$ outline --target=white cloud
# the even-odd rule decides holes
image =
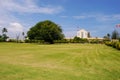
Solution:
[[[73,16],[71,16],[75,19],[87,19],[92,18],[98,21],[111,21],[120,20],[120,14],[106,15],[108,14],[104,15],[106,14],[84,14],[86,15]]]
[[[0,9],[8,10],[9,11],[15,12],[26,13],[24,12],[31,13],[38,13],[49,14],[53,14],[61,12],[63,9],[63,7],[59,6],[47,6],[49,5],[43,6],[38,6],[35,2],[35,0],[21,0],[21,3],[19,0],[19,2],[16,0],[6,0],[4,1],[0,0]]]
[[[120,14],[115,14],[117,15],[113,15],[113,18],[118,20],[119,19],[120,21]]]
[[[0,25],[4,26],[2,27],[7,27],[5,25],[10,23],[11,22],[19,21],[18,20],[18,19],[10,13],[4,10],[1,10],[0,8]]]
[[[0,20],[0,24],[3,24],[5,22],[2,20]]]
[[[87,16],[82,15],[80,16],[73,16],[73,18],[78,19],[85,19],[89,17]]]
[[[17,33],[22,32],[23,32],[24,27],[19,23],[15,22],[14,23],[10,23],[10,26],[8,27],[8,31],[13,32],[19,32]]]
[[[60,6],[44,5],[45,6],[41,5],[43,3],[41,3],[38,5],[36,1],[38,0],[0,0],[0,30],[4,27],[6,27],[8,30],[8,34],[13,36],[14,35],[15,37],[15,33],[16,34],[23,31],[24,28],[25,33],[28,29],[26,27],[26,29],[21,25],[25,25],[27,23],[25,23],[20,19],[22,18],[18,18],[21,16],[16,16],[18,17],[15,16],[17,12],[18,14],[21,13],[19,14],[23,13],[21,14],[31,13],[29,14],[33,13],[48,14],[55,14],[61,12],[63,9],[64,8]],[[18,23],[19,22],[21,23]]]
[[[59,16],[62,18],[67,18],[69,16]]]

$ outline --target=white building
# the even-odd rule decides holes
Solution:
[[[77,33],[77,37],[82,38],[88,38],[88,36],[89,32],[83,29],[79,30]]]

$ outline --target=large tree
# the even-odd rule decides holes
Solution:
[[[34,26],[31,28],[30,29],[27,33],[28,36],[30,40],[44,40],[46,42],[53,43],[54,40],[59,40],[63,39],[64,35],[62,34],[62,30],[60,26],[51,21],[47,20],[41,22],[39,22]]]

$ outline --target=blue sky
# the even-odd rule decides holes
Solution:
[[[85,29],[91,33],[91,36],[96,37],[102,37],[108,33],[113,33],[111,32],[115,29],[115,25],[118,24],[120,24],[120,7],[119,9],[120,0],[0,0],[0,30],[4,27],[6,27],[8,30],[8,35],[12,38],[24,31],[25,32],[27,32],[28,31],[30,27],[34,26],[37,22],[46,20],[50,20],[60,25],[64,32],[65,36],[70,38],[76,36],[76,34],[77,30],[81,29]],[[1,35],[1,31],[0,33]]]

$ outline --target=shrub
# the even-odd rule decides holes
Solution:
[[[54,43],[68,43],[70,42],[66,39],[62,39],[64,40],[54,40]]]
[[[109,41],[108,41],[104,43],[108,46],[112,46],[112,43]]]
[[[27,39],[26,38],[25,43],[36,43],[43,44],[44,42],[44,40],[31,40]]]
[[[0,42],[3,42],[4,41],[3,38],[0,38]]]
[[[110,46],[119,50],[120,50],[120,42],[118,41],[114,41],[110,42],[112,41],[108,41],[104,43],[108,46]]]
[[[115,45],[118,50],[120,50],[120,42],[116,42],[116,44]]]

